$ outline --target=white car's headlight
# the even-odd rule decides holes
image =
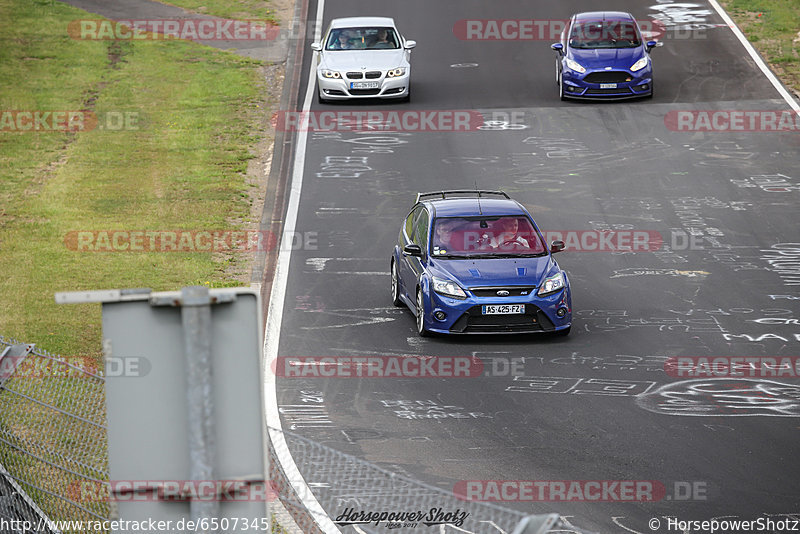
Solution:
[[[466,295],[463,289],[459,285],[452,281],[447,279],[436,277],[432,277],[433,289],[436,293],[446,296],[459,299],[466,299]]]
[[[321,73],[324,78],[339,79],[341,78],[341,74],[339,72],[331,70],[326,69],[322,69]]]
[[[633,64],[630,68],[631,71],[635,72],[647,66],[648,62],[648,57],[645,56]]]
[[[397,77],[405,75],[406,71],[406,68],[402,67],[398,67],[387,72],[387,77],[391,78],[393,77]]]
[[[567,67],[572,70],[581,73],[585,73],[586,69],[582,66],[573,60],[569,58],[566,58],[565,62],[566,62]]]
[[[546,278],[540,288],[537,294],[540,296],[545,296],[556,292],[560,290],[565,287],[565,281],[564,277],[563,272],[560,272],[555,275]]]

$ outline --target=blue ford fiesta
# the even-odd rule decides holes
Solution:
[[[574,15],[569,21],[561,35],[561,41],[550,46],[559,54],[556,63],[556,81],[558,85],[560,98],[601,99],[618,99],[653,96],[653,71],[649,52],[659,44],[655,41],[643,42],[641,31],[637,22],[629,13],[617,12],[588,12]]]
[[[571,326],[571,295],[568,276],[551,256],[565,247],[563,242],[555,241],[548,247],[535,223],[526,209],[502,191],[446,191],[418,194],[417,201],[402,226],[391,260],[391,290],[393,303],[398,306],[405,304],[416,316],[417,331],[422,337],[430,333],[519,333],[552,332],[562,335],[568,334]]]

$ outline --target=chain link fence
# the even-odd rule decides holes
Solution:
[[[362,518],[369,513],[422,513],[426,517],[412,527],[405,521],[403,526],[396,526],[390,530],[397,533],[478,534],[511,534],[528,513],[487,502],[478,502],[459,499],[454,493],[387,470],[299,435],[269,427],[273,446],[271,450],[272,480],[283,504],[302,532],[315,534],[332,531],[323,527],[327,524],[345,534],[370,534],[385,533],[389,527],[387,521],[347,524],[350,520]],[[586,532],[562,517],[550,531],[566,534],[582,534]],[[289,452],[298,469],[293,475],[276,460],[280,457],[285,459]],[[443,520],[439,525],[426,525],[425,521],[430,518]],[[553,511],[544,509],[536,513],[545,514]]]
[[[109,517],[109,502],[101,500],[81,498],[85,489],[108,484],[107,448],[104,383],[100,362],[90,358],[64,359],[30,345],[0,337],[0,462],[2,478],[0,493],[0,516],[38,526],[37,532],[54,532],[53,527],[45,525],[45,519],[83,521],[104,520]],[[16,532],[25,532],[18,521]]]

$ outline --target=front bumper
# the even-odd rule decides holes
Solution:
[[[543,333],[553,332],[571,327],[572,311],[570,288],[568,284],[565,288],[549,296],[539,297],[535,295],[500,297],[476,297],[471,290],[467,292],[469,298],[462,300],[447,297],[431,291],[425,307],[425,318],[426,328],[432,332],[451,334]],[[482,306],[487,304],[525,304],[525,314],[495,315],[482,315]],[[436,319],[435,312],[444,312],[445,319]],[[561,318],[557,313],[560,308],[566,311]]]
[[[625,79],[603,82],[595,82],[590,80],[599,78],[608,73],[602,70],[589,70],[585,73],[581,74],[564,67],[562,74],[563,92],[564,97],[579,99],[606,99],[610,100],[647,97],[653,94],[653,85],[652,68],[648,67],[640,71],[634,72],[619,69],[613,72],[619,73],[624,72],[629,80]],[[614,87],[607,87],[613,83]]]
[[[402,98],[408,95],[410,84],[410,73],[408,70],[404,76],[388,78],[384,73],[380,79],[369,80],[363,79],[359,80],[325,78],[321,74],[317,73],[317,80],[321,97],[330,100],[382,98]],[[360,82],[377,82],[379,87],[368,89],[354,89],[351,84]]]

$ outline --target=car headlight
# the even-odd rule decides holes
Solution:
[[[402,67],[398,67],[387,72],[387,77],[391,78],[393,77],[397,77],[405,75],[406,71],[406,68]]]
[[[320,72],[324,78],[328,78],[337,79],[341,78],[341,74],[339,72],[331,70],[324,69]]]
[[[567,67],[572,70],[581,73],[585,73],[586,69],[582,66],[573,60],[569,58],[566,58],[565,62],[566,62]]]
[[[560,290],[565,287],[565,281],[564,277],[563,272],[560,272],[555,275],[546,278],[538,291],[538,296],[546,296],[550,294],[554,293]]]
[[[630,68],[631,71],[635,72],[647,66],[648,62],[648,58],[647,57],[643,57],[633,64]]]
[[[466,299],[466,294],[460,286],[451,280],[437,277],[432,277],[433,289],[437,293],[446,296],[459,299]]]

